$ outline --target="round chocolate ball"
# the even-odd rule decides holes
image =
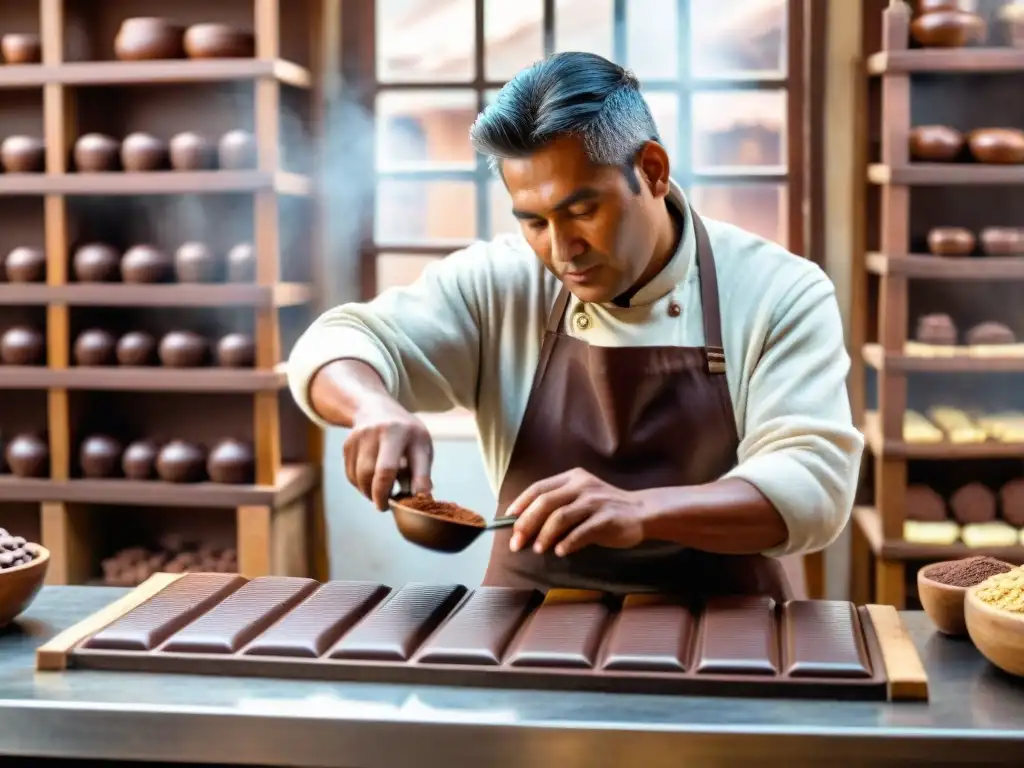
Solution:
[[[131,442],[124,451],[122,457],[121,465],[126,478],[134,480],[148,480],[154,477],[156,461],[160,448],[155,441],[144,439]]]
[[[95,283],[118,281],[119,277],[118,265],[120,258],[119,252],[110,245],[99,243],[91,243],[80,246],[75,252],[73,258],[73,271],[78,282]]]
[[[116,356],[118,364],[124,366],[149,366],[155,362],[157,345],[155,338],[150,334],[140,331],[135,331],[124,334],[118,341],[116,347]]]
[[[234,283],[251,282],[255,279],[256,267],[256,261],[255,252],[252,244],[247,242],[235,245],[227,252],[227,280]]]
[[[35,173],[43,171],[45,166],[45,144],[40,138],[29,136],[9,136],[0,143],[0,162],[7,173]]]
[[[253,482],[255,472],[254,461],[254,454],[251,444],[232,438],[220,441],[211,450],[206,463],[207,474],[215,482],[229,484],[249,484]]]
[[[33,434],[23,434],[17,436],[6,445],[5,457],[8,465],[14,475],[23,478],[40,478],[48,475],[49,452],[47,442],[37,435]]]
[[[206,283],[214,281],[217,276],[217,260],[212,250],[205,244],[197,242],[189,242],[181,245],[176,251],[174,263],[177,280],[183,283]]]
[[[4,263],[6,278],[10,283],[31,283],[42,282],[45,277],[45,271],[46,261],[44,252],[38,248],[24,246],[13,249],[7,256]]]
[[[208,170],[215,167],[217,153],[216,148],[210,140],[201,134],[189,131],[177,134],[170,141],[169,145],[170,163],[173,169],[181,171],[195,171]]]
[[[217,343],[216,352],[218,366],[230,368],[245,368],[254,366],[255,356],[255,343],[250,335],[242,333],[230,333],[221,338]]]
[[[84,439],[80,447],[79,458],[83,477],[95,479],[113,477],[117,475],[121,464],[122,446],[120,442],[108,435],[94,435]]]
[[[161,364],[167,367],[178,368],[185,368],[202,366],[206,361],[208,346],[206,339],[190,331],[172,331],[165,335],[160,341],[158,353]]]
[[[255,136],[250,132],[245,130],[237,129],[224,133],[219,142],[218,149],[219,166],[223,169],[236,170],[251,169],[256,166],[257,154]]]
[[[142,132],[135,132],[125,137],[121,145],[120,154],[122,166],[126,171],[137,172],[153,171],[162,169],[166,167],[168,158],[168,149],[165,142],[152,135]]]
[[[75,143],[73,150],[74,164],[79,172],[102,172],[116,170],[118,166],[120,145],[117,140],[107,135],[96,133],[89,133],[81,136]]]
[[[120,270],[122,278],[126,283],[141,284],[159,283],[168,279],[172,269],[172,263],[168,256],[160,249],[148,244],[140,244],[132,247],[125,252],[120,262]]]
[[[89,329],[79,334],[75,342],[73,352],[76,364],[82,366],[100,366],[113,365],[115,358],[115,339],[108,331],[101,329]]]
[[[45,341],[42,334],[35,329],[25,326],[15,326],[4,332],[0,339],[0,362],[7,365],[37,365],[42,364],[45,356]]]
[[[161,448],[156,459],[156,470],[159,477],[166,482],[179,483],[199,482],[205,478],[205,453],[201,447],[183,440],[172,440]]]

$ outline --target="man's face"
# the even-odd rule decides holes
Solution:
[[[637,282],[652,257],[656,239],[654,195],[642,172],[637,174],[641,190],[635,191],[621,168],[595,165],[588,158],[581,141],[572,137],[556,140],[530,156],[503,160],[503,176],[512,200],[513,213],[520,222],[524,236],[545,267],[558,277],[579,300],[594,303],[608,302],[625,292]]]

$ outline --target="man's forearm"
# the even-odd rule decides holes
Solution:
[[[334,425],[348,428],[352,426],[355,414],[371,399],[392,399],[379,374],[370,366],[360,361],[347,359],[332,362],[321,368],[313,377],[309,391],[311,406],[320,418]]]
[[[731,478],[697,486],[659,488],[644,492],[644,538],[648,540],[668,541],[690,548],[720,554],[754,554],[774,548],[786,541],[789,534],[784,520],[768,499],[756,488],[744,480]]]

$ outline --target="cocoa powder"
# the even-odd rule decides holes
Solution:
[[[402,498],[398,500],[402,505],[431,516],[473,526],[484,527],[486,523],[483,517],[454,503],[437,501],[429,494],[422,493],[409,497]]]
[[[1011,564],[986,556],[975,556],[959,560],[940,563],[927,567],[924,573],[925,577],[942,584],[959,587],[973,587],[991,576],[1007,572],[1015,568]]]

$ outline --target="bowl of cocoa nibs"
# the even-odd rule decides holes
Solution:
[[[49,562],[49,551],[40,545],[29,541],[0,527],[0,629],[15,619],[27,609],[43,586]]]

